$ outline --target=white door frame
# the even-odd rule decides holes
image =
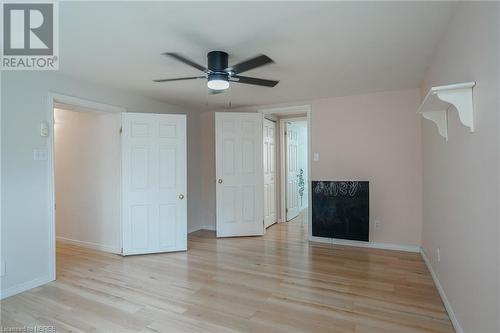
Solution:
[[[56,251],[55,208],[55,186],[54,153],[54,108],[56,103],[67,104],[73,106],[75,112],[82,112],[97,111],[109,113],[120,113],[128,111],[124,108],[77,97],[53,92],[48,92],[48,102],[47,123],[49,131],[48,136],[47,158],[48,164],[48,181],[49,203],[48,212],[49,210],[49,272],[51,272],[51,281],[56,280]],[[121,215],[120,217],[120,230],[121,228]]]
[[[307,174],[308,180],[308,214],[307,218],[308,222],[308,228],[309,240],[311,240],[312,235],[311,220],[312,222],[311,187],[311,121],[311,105],[299,105],[293,106],[263,109],[258,111],[264,115],[268,114],[293,115],[306,114],[307,124],[308,148],[308,170]],[[279,139],[280,161],[279,169],[280,185],[280,215],[279,222],[286,222],[286,196],[281,194],[286,194],[286,190],[282,187],[286,185],[283,177],[286,177],[284,171],[284,163],[282,163],[284,156],[281,155],[284,150],[282,148],[284,145],[284,128],[280,122],[280,135]],[[286,119],[280,119],[288,121],[295,119],[293,118],[288,118]],[[302,121],[305,117],[299,117]],[[283,203],[283,197],[285,197],[285,201]]]

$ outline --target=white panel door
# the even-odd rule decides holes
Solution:
[[[298,216],[300,210],[299,203],[298,180],[299,170],[298,163],[299,165],[298,157],[298,127],[292,123],[287,123],[286,136],[286,168],[287,172],[286,177],[286,202],[287,206],[286,215],[286,220],[289,221]]]
[[[276,212],[276,144],[275,140],[276,134],[276,123],[267,119],[264,119],[263,130],[263,137],[264,181],[264,227],[266,228],[275,223],[277,215]]]
[[[242,113],[218,112],[215,116],[216,148],[216,213],[217,237],[264,235],[263,219],[263,184],[262,115],[257,113]]]
[[[186,115],[151,114],[145,113],[122,113],[122,213],[123,255],[178,251],[187,250],[187,213],[186,184]]]

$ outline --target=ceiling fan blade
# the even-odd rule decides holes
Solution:
[[[242,83],[246,84],[257,85],[261,86],[272,87],[276,86],[279,82],[279,81],[256,78],[235,75],[231,77],[230,77],[229,81],[234,82]]]
[[[230,71],[235,73],[236,74],[242,73],[249,70],[268,64],[273,63],[275,62],[267,56],[265,55],[260,55],[255,57],[239,63],[230,67],[226,69],[226,71]]]
[[[185,77],[181,78],[163,79],[158,79],[152,80],[155,82],[165,82],[176,81],[187,80],[196,79],[207,78],[204,76],[198,76],[196,77]]]
[[[193,67],[201,71],[207,71],[207,68],[183,56],[177,53],[174,53],[166,52],[161,54],[172,57],[173,58],[177,60]]]

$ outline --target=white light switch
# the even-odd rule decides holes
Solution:
[[[315,161],[319,161],[319,153],[314,153],[313,156],[313,160]]]
[[[48,159],[48,153],[46,149],[34,149],[33,152],[33,159],[36,161],[43,161]]]

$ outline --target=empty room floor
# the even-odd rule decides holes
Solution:
[[[45,325],[55,325],[60,332],[251,332],[452,332],[453,328],[428,271],[419,254],[308,243],[306,226],[297,218],[293,222],[271,226],[264,237],[216,239],[213,231],[200,231],[189,234],[189,252],[123,257],[69,245],[57,244],[57,281],[3,300],[2,305],[2,327]]]

